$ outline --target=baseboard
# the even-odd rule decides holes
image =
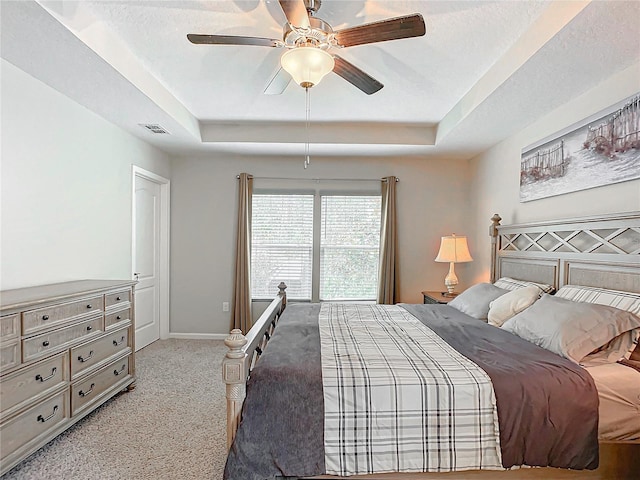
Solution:
[[[217,334],[195,333],[179,333],[171,332],[168,338],[173,339],[188,339],[211,340],[224,340],[229,334]]]

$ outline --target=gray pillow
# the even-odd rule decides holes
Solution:
[[[584,357],[624,332],[640,327],[640,318],[631,313],[609,306],[572,301],[544,294],[541,299],[525,310],[505,322],[501,328],[546,349],[579,363]]]
[[[509,291],[495,286],[489,283],[480,283],[469,288],[460,294],[453,300],[448,303],[448,305],[472,317],[483,320],[486,322],[491,302],[497,298],[509,292]]]

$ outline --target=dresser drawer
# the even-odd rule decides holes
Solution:
[[[96,339],[88,343],[75,347],[71,349],[71,370],[72,378],[74,378],[90,367],[106,359],[123,351],[129,347],[129,328],[125,328],[113,332],[107,335]]]
[[[99,400],[103,392],[107,391],[111,387],[125,380],[129,377],[129,355],[107,365],[90,376],[83,380],[72,385],[71,390],[71,404],[73,415],[75,415],[82,409],[89,404]]]
[[[103,300],[102,296],[98,296],[54,306],[23,312],[22,317],[22,329],[23,335],[28,335],[61,325],[71,320],[76,317],[93,314],[97,312],[102,312],[103,308]]]
[[[132,309],[128,308],[123,310],[106,315],[105,316],[105,329],[107,330],[112,328],[116,328],[120,325],[131,321],[131,310]]]
[[[111,307],[115,305],[128,303],[131,299],[131,290],[130,289],[119,292],[105,295],[105,308]]]
[[[0,382],[0,403],[3,415],[16,406],[26,401],[36,401],[47,395],[47,393],[59,388],[68,382],[68,353],[65,352],[24,368],[17,372],[4,376]]]
[[[42,334],[23,340],[22,348],[23,352],[23,360],[25,363],[51,354],[64,348],[70,347],[77,343],[91,338],[99,334],[103,331],[103,317],[100,315],[54,331]]]
[[[14,314],[0,317],[0,342],[16,338],[20,336],[19,321],[19,314]]]
[[[17,338],[9,342],[0,343],[0,374],[21,364],[21,344],[19,338]]]
[[[56,428],[62,423],[69,419],[69,398],[68,389],[39,403],[17,416],[0,425],[0,455],[4,459],[31,441],[45,436],[52,430]]]

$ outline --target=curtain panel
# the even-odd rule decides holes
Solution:
[[[398,288],[397,277],[398,273],[397,256],[396,200],[396,192],[397,178],[393,176],[382,178],[382,206],[381,227],[380,250],[379,282],[378,287],[377,303],[382,304],[395,304],[398,299]]]
[[[240,329],[245,335],[252,326],[251,305],[251,268],[250,264],[251,254],[251,216],[253,177],[246,173],[241,173],[238,180],[237,225],[234,288],[231,328]]]

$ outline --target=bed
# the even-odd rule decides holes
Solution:
[[[227,438],[230,451],[225,474],[226,480],[272,478],[285,474],[292,478],[379,478],[383,479],[480,478],[638,478],[640,447],[632,422],[640,421],[639,386],[640,372],[621,364],[584,367],[444,305],[365,306],[293,305],[286,309],[285,284],[280,284],[280,293],[246,336],[234,330],[225,342],[230,349],[223,363],[223,377],[227,387]],[[491,284],[505,277],[548,285],[555,289],[575,285],[640,293],[640,213],[501,227],[498,215],[491,218]],[[401,378],[408,371],[420,372],[422,389],[409,385],[402,396],[410,406],[421,396],[417,411],[427,404],[434,423],[423,423],[418,436],[411,429],[421,422],[398,420],[397,409],[371,420],[373,413],[379,414],[379,404],[368,412],[351,410],[359,397],[332,393],[365,382],[369,391],[380,388],[367,369],[366,380],[350,378],[363,368],[349,368],[349,378],[333,378],[325,363],[340,363],[344,357],[334,343],[364,345],[361,334],[378,340],[381,330],[398,329],[388,342],[362,354],[369,366],[383,351],[389,358],[402,357],[406,367],[392,366],[384,375]],[[474,395],[456,394],[455,398],[470,398],[473,409],[457,400],[453,402],[473,421],[452,421],[446,386],[433,388],[422,372],[441,378],[438,382],[473,385]],[[401,445],[407,458],[421,457],[417,463],[397,463],[406,456],[386,454],[384,434],[390,426],[404,436],[393,445]],[[572,384],[573,392],[555,392],[539,401],[550,403],[544,408],[531,399],[541,392],[559,385]],[[469,456],[457,455],[453,464],[448,451],[452,445],[460,452],[475,444]],[[598,409],[609,411],[606,430],[598,426]],[[367,431],[364,451],[360,440],[355,442],[351,431]],[[426,350],[426,363],[417,364],[412,350]],[[340,337],[325,334],[329,330],[342,330],[345,324],[351,327]],[[423,441],[416,447],[409,441],[416,436]],[[436,399],[428,397],[439,388],[443,388]],[[332,358],[325,353],[332,348],[336,353]],[[617,388],[621,383],[628,389],[621,393]],[[537,468],[517,468],[521,465],[541,466]],[[491,388],[484,390],[485,375]],[[377,383],[386,389],[384,379]]]

